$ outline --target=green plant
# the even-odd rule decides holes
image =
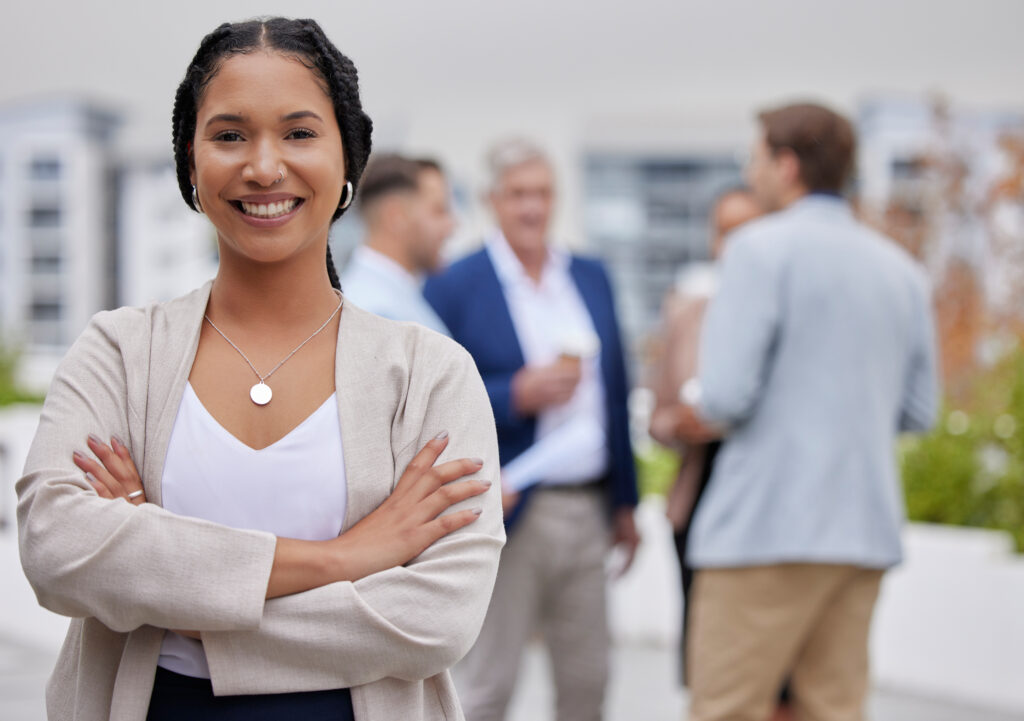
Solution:
[[[641,497],[652,494],[666,496],[677,475],[680,461],[677,453],[654,442],[650,443],[638,448],[635,457],[637,468],[638,489]]]
[[[37,394],[30,393],[18,387],[16,380],[16,371],[20,356],[20,352],[0,345],[0,407],[16,403],[42,403],[42,397]]]
[[[1024,350],[1018,347],[998,363],[977,376],[972,390],[970,407],[945,410],[932,433],[906,442],[902,449],[902,468],[908,516],[913,520],[1003,530],[1013,535],[1019,551],[1024,551]]]

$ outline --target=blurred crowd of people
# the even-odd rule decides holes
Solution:
[[[931,290],[922,268],[896,244],[859,222],[842,196],[852,170],[857,138],[850,121],[829,109],[804,103],[762,112],[744,187],[724,189],[711,209],[711,267],[681,269],[679,282],[664,302],[661,350],[648,376],[657,401],[648,429],[655,440],[678,451],[682,463],[665,504],[676,542],[685,599],[683,667],[693,721],[765,721],[771,717],[840,721],[862,720],[868,683],[868,632],[883,573],[901,560],[900,531],[905,515],[892,445],[898,433],[928,429],[937,413],[938,384]],[[549,650],[559,721],[600,720],[609,675],[606,555],[617,545],[627,571],[640,541],[632,516],[638,497],[626,404],[629,388],[612,287],[600,261],[566,251],[549,232],[556,201],[555,167],[542,149],[524,138],[498,142],[487,156],[489,179],[486,194],[496,224],[478,250],[442,268],[441,246],[454,227],[444,172],[436,161],[381,153],[370,158],[358,200],[367,235],[340,276],[347,298],[366,309],[396,320],[415,321],[450,336],[470,352],[483,379],[497,423],[507,540],[481,635],[455,671],[461,699],[469,721],[505,719],[525,643],[538,633]]]

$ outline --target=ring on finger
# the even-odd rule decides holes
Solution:
[[[138,489],[138,490],[128,493],[127,496],[128,499],[132,500],[139,497],[139,496],[143,495],[144,491],[143,489]]]

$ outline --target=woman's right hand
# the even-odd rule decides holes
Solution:
[[[481,508],[469,509],[441,515],[452,506],[487,491],[491,482],[476,480],[456,481],[462,477],[481,471],[481,459],[460,459],[434,465],[449,442],[446,431],[428,442],[411,461],[391,494],[379,507],[333,541],[340,572],[344,580],[356,580],[381,571],[406,564],[442,537],[474,522],[480,516]]]
[[[140,476],[126,446],[115,437],[112,437],[109,446],[102,442],[97,436],[90,434],[86,443],[98,460],[94,460],[79,451],[73,452],[73,463],[85,473],[87,479],[100,497],[110,499],[123,499],[134,505],[141,505],[147,502]]]

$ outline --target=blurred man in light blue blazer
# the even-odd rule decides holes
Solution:
[[[774,213],[737,231],[725,253],[719,292],[711,303],[702,332],[698,377],[683,385],[679,410],[681,433],[697,438],[721,433],[726,439],[694,522],[688,554],[696,575],[688,651],[692,721],[762,721],[770,716],[780,684],[789,676],[797,717],[827,721],[860,721],[868,682],[868,640],[870,621],[884,570],[901,561],[900,535],[904,510],[893,442],[899,432],[927,430],[935,418],[938,392],[931,293],[923,272],[895,243],[858,223],[839,194],[852,167],[856,139],[849,121],[824,107],[806,104],[782,107],[760,114],[761,130],[748,171],[748,180],[760,202]]]

